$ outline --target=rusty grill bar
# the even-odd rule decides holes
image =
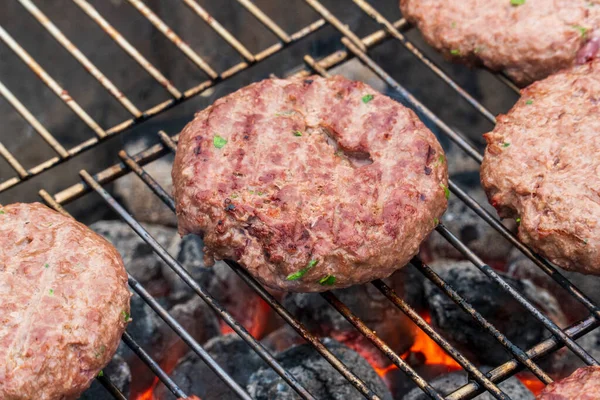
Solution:
[[[301,77],[316,73],[327,76],[328,70],[354,57],[358,59],[397,92],[400,97],[438,128],[473,159],[480,163],[483,157],[470,142],[448,126],[407,91],[367,55],[367,50],[389,38],[397,40],[418,59],[490,122],[495,123],[494,115],[462,88],[400,33],[410,28],[404,19],[391,23],[364,0],[351,0],[383,28],[361,39],[317,0],[305,0],[322,18],[290,36],[249,0],[236,0],[259,21],[279,38],[279,42],[257,54],[252,54],[194,0],[181,0],[237,51],[244,61],[219,74],[215,71],[140,0],[127,0],[188,58],[211,78],[183,92],[176,88],[128,42],[85,0],[72,0],[149,74],[171,94],[172,98],[145,111],[140,111],[82,54],[30,0],[18,0],[76,60],[80,62],[133,117],[105,131],[90,118],[55,80],[0,26],[0,37],[97,135],[67,151],[9,90],[0,81],[0,93],[55,151],[59,155],[27,171],[0,142],[0,154],[19,175],[0,184],[1,192],[97,144],[106,137],[117,134],[142,121],[156,115],[263,60],[329,23],[343,35],[342,42],[348,50],[339,50],[318,61],[309,56],[303,58],[309,68],[295,74]],[[371,283],[454,359],[470,374],[470,381],[445,398],[454,400],[469,399],[486,390],[499,400],[509,398],[495,385],[525,368],[546,384],[553,381],[536,363],[537,359],[566,346],[588,365],[599,364],[573,340],[600,326],[600,309],[584,294],[563,276],[547,261],[530,250],[495,217],[480,205],[454,182],[449,182],[450,191],[455,195],[590,311],[590,316],[562,330],[509,285],[442,224],[436,230],[479,269],[522,305],[552,333],[551,337],[527,350],[518,348],[482,316],[463,298],[417,257],[410,262],[500,343],[515,358],[484,374],[440,335],[413,309],[382,281],[377,280]],[[102,186],[132,171],[173,211],[174,199],[142,168],[147,164],[175,150],[178,134],[171,137],[160,130],[160,143],[132,156],[120,151],[121,162],[94,175],[81,171],[82,181],[52,196],[42,189],[39,194],[47,205],[68,216],[63,206],[90,192],[96,192],[112,210],[116,212],[240,337],[304,399],[314,398],[288,371],[207,292],[195,282],[185,270]],[[234,262],[225,262],[299,334],[368,399],[380,398],[297,320],[244,269]],[[433,399],[443,399],[437,391],[344,305],[332,292],[325,292],[322,296],[417,385]],[[236,383],[134,278],[129,276],[129,285],[240,398],[250,399],[248,393]],[[125,333],[122,339],[156,375],[175,396],[184,398],[188,396],[135,341],[129,334]],[[111,382],[107,375],[97,378],[117,400],[125,398]],[[500,80],[518,92],[517,88],[504,77],[499,75]]]

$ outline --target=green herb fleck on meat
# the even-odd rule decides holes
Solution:
[[[439,224],[439,220],[436,216],[433,221],[436,226]]]
[[[294,132],[293,130],[293,135],[297,137],[301,137],[302,136],[302,132],[298,131],[300,130],[295,130]]]
[[[450,49],[450,54],[454,56],[456,56],[460,55],[460,50],[458,49],[452,49],[451,51]]]
[[[326,286],[324,285],[330,286],[335,284],[336,280],[335,276],[331,275],[327,275],[319,279],[318,283],[321,285]]]
[[[238,195],[234,193],[233,195],[232,193],[230,197],[233,198],[238,198],[239,196]]]
[[[130,320],[130,316],[129,312],[128,312],[124,310],[121,312],[121,316],[122,315],[125,322],[129,322]]]
[[[308,271],[318,264],[318,260],[311,260],[305,268],[297,272],[291,274],[286,277],[286,280],[291,281],[296,280],[300,278],[305,275]]]
[[[448,187],[442,183],[440,183],[440,187],[444,190],[444,192],[446,199],[449,199],[450,197],[450,191]]]
[[[510,143],[506,142],[504,142],[500,145],[505,148],[510,146]]]
[[[456,22],[452,22],[451,25],[452,28],[456,28],[457,27],[457,23]]]
[[[52,295],[54,294],[54,289],[49,289],[49,294]]]
[[[227,143],[227,140],[224,138],[218,135],[215,135],[213,139],[213,143],[216,148],[220,149],[224,147]]]
[[[513,6],[517,6],[524,5],[526,1],[527,0],[510,0],[510,4]]]
[[[5,214],[5,211],[4,210],[0,210],[0,215]]]
[[[103,377],[104,375],[103,370],[100,370],[99,374],[98,372],[98,377]]]
[[[572,26],[572,28],[578,31],[583,39],[587,38],[588,28],[582,26],[576,25],[574,26]]]
[[[362,96],[362,102],[366,104],[373,100],[374,96],[375,95],[369,94]]]
[[[49,264],[47,262],[44,266],[45,268],[49,268]]]
[[[106,349],[106,347],[105,345],[101,345],[98,352],[96,352],[95,357],[96,358],[98,358],[105,353]]]
[[[476,48],[475,46],[474,53],[477,54],[483,52],[485,49],[485,47],[483,46],[477,46]]]
[[[438,157],[437,162],[436,160],[435,166],[438,166],[443,165],[444,161],[445,163],[445,158],[443,154],[440,154]]]
[[[588,239],[584,239],[583,242],[586,246],[587,245],[589,241]]]
[[[516,221],[517,224],[520,224],[521,222],[521,218],[519,217],[517,217],[515,221]]]
[[[526,105],[530,105],[533,104],[533,100],[530,99],[526,101]]]

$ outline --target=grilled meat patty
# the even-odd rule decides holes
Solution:
[[[600,117],[600,60],[590,63],[561,72],[534,84],[522,91],[522,97],[508,114],[499,116],[494,131],[485,135],[487,146],[481,170],[481,180],[491,203],[502,217],[518,218],[519,226],[519,239],[561,267],[583,273],[600,274]]]
[[[566,378],[549,384],[538,396],[536,400],[596,400],[600,399],[600,367],[594,366],[578,368],[573,374]]]
[[[109,362],[116,349],[129,318],[129,304],[130,294],[127,288],[127,276],[120,256],[112,245],[83,225],[38,203],[0,206],[0,400],[60,400],[77,399],[103,367]]]
[[[338,76],[328,79],[315,76],[306,79],[270,79],[253,84],[219,100],[196,116],[181,132],[172,173],[180,234],[193,233],[203,235],[208,263],[225,258],[237,261],[267,286],[292,291],[319,291],[350,286],[385,277],[404,265],[417,253],[420,243],[432,230],[446,207],[447,171],[443,150],[434,136],[413,112],[364,84]]]
[[[582,63],[594,58],[600,47],[600,0],[528,0],[524,1],[498,0],[400,0],[400,6],[404,17],[419,28],[427,42],[444,54],[447,58],[472,64],[481,64],[495,71],[503,71],[518,84],[523,86],[577,63]]]

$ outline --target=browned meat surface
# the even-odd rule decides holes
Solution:
[[[112,245],[83,225],[38,203],[0,206],[0,400],[61,400],[76,399],[90,385],[92,380],[110,360],[115,351],[129,318],[129,292],[127,288],[127,276],[120,256]]]
[[[518,218],[520,239],[556,264],[564,268],[584,273],[600,274],[600,117],[600,60],[562,72],[534,84],[522,91],[522,97],[508,114],[499,116],[496,128],[486,135],[487,147],[481,170],[481,179],[490,201],[502,217]]]
[[[270,79],[253,84],[219,100],[196,116],[181,133],[172,174],[180,234],[193,233],[203,235],[209,260],[226,258],[238,261],[263,283],[271,287],[292,291],[321,291],[348,286],[387,276],[407,263],[417,252],[420,243],[431,231],[446,207],[447,167],[442,149],[433,134],[424,126],[413,112],[361,82],[354,82],[338,76],[328,79],[313,77],[303,80]]]
[[[600,400],[600,367],[589,366],[577,369],[572,375],[564,379],[549,384],[538,396],[536,400]]]
[[[399,0],[403,16],[419,28],[427,42],[440,51],[449,59],[458,60],[471,64],[481,64],[495,71],[503,71],[517,83],[524,86],[536,80],[542,79],[559,70],[589,60],[595,56],[600,46],[600,0]]]

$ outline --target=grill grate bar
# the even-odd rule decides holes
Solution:
[[[80,62],[85,69],[125,108],[133,115],[137,118],[141,117],[141,112],[133,104],[106,76],[102,74],[94,64],[66,37],[43,13],[31,0],[18,0],[38,21],[76,60]]]
[[[558,326],[542,313],[530,302],[526,299],[497,274],[491,267],[487,265],[442,224],[439,224],[436,230],[449,242],[478,268],[491,279],[499,285],[502,289],[508,293],[524,307],[556,337],[563,341],[568,348],[572,351],[588,365],[600,366],[600,363],[593,358],[579,345],[565,334]]]
[[[565,346],[563,343],[555,337],[551,337],[534,346],[525,353],[532,359],[540,358]],[[574,340],[591,331],[597,327],[600,323],[591,316],[578,322],[565,329],[565,333]],[[513,359],[490,371],[486,375],[495,382],[500,382],[510,377],[519,370],[519,363]],[[470,399],[483,392],[483,389],[475,382],[469,382],[446,397],[446,400],[457,400]]]
[[[173,394],[179,398],[185,398],[188,397],[160,366],[157,362],[152,359],[149,354],[142,349],[134,340],[126,330],[122,336],[122,340],[150,369]]]
[[[96,378],[113,397],[118,400],[128,400],[120,391],[109,379],[107,376],[102,376]]]
[[[558,271],[549,262],[532,251],[525,245],[507,228],[487,210],[480,205],[476,201],[453,182],[449,180],[449,189],[468,206],[472,210],[509,241],[547,274],[551,277],[562,287],[587,308],[600,320],[600,309],[583,293]]]
[[[422,330],[459,364],[479,383],[493,395],[496,399],[511,399],[502,391],[480,371],[467,359],[445,339],[440,335],[418,314],[402,299],[388,286],[382,280],[373,280],[372,284],[394,304],[399,309],[406,315]]]
[[[40,122],[31,113],[12,93],[1,81],[0,84],[0,93],[13,107],[55,151],[61,158],[65,158],[69,157],[69,153],[66,150]]]
[[[251,63],[255,62],[255,58],[251,52],[245,47],[230,33],[203,8],[194,0],[182,0],[185,4],[197,14],[201,18],[239,53],[247,62]]]
[[[340,32],[349,39],[352,43],[363,51],[367,51],[367,47],[360,38],[359,38],[345,25],[337,18],[325,7],[317,0],[304,0],[331,25],[332,25]]]
[[[272,368],[304,399],[314,399],[314,397],[300,385],[290,373],[281,366],[264,346],[259,342],[242,326],[207,292],[200,286],[195,281],[179,263],[132,217],[126,211],[89,173],[84,170],[79,173],[83,180],[96,191],[113,211],[114,211],[147,243],[151,246],[156,254],[176,273],[243,339],[268,365]]]
[[[246,391],[239,386],[222,368],[175,319],[155,300],[135,278],[129,276],[128,281],[131,288],[152,308],[175,333],[195,352],[215,374],[237,394],[239,398],[247,400],[252,400]],[[179,397],[185,397],[187,396],[175,393],[168,384],[166,380],[162,382],[175,394]],[[167,374],[168,381],[172,381]],[[144,363],[147,360],[143,359]]]
[[[423,263],[419,257],[414,257],[410,263],[439,288],[456,304],[464,311],[473,317],[473,318],[481,327],[487,331],[522,364],[526,366],[536,377],[546,384],[550,384],[553,380],[536,364],[527,356],[527,353],[515,345],[480,314],[476,311],[474,307],[463,298],[434,271],[430,267]]]
[[[168,39],[174,44],[197,66],[213,79],[217,79],[218,75],[196,52],[192,50],[188,44],[184,41],[153,12],[146,4],[139,0],[127,0]]]
[[[440,78],[485,117],[489,121],[494,124],[496,121],[495,116],[486,108],[459,85],[441,69],[441,68],[428,58],[403,35],[384,17],[373,7],[364,0],[353,0],[364,12],[381,25],[408,50],[435,73]]]
[[[355,46],[346,38],[342,38],[343,44],[374,72],[379,76],[389,85],[397,91],[411,106],[418,113],[423,115],[432,122],[461,148],[472,158],[481,164],[482,157],[475,147],[466,139],[461,135],[453,130],[417,99],[388,74],[365,53]]]
[[[24,168],[8,150],[1,142],[0,145],[0,154],[18,174],[22,180],[29,177],[29,174]]]
[[[295,320],[283,306],[240,266],[233,262],[226,260],[225,261],[244,282],[250,286],[272,308],[307,341],[335,368],[362,393],[368,398],[373,399],[380,399],[360,378],[355,375],[332,353],[320,342],[318,338],[310,333],[300,322]],[[175,204],[173,198],[138,164],[122,150],[119,154],[136,175],[175,213]],[[171,144],[175,145],[163,131],[161,137],[165,137]]]
[[[331,292],[329,291],[320,295],[328,302],[354,326],[357,330],[377,347],[381,351],[399,368],[420,388],[432,398],[441,400],[444,398],[407,363],[399,356],[382,340],[377,336],[375,332],[370,329],[342,302]]]
[[[102,138],[106,136],[106,132],[90,117],[68,93],[12,38],[4,28],[0,26],[0,37],[13,51],[42,81],[45,84],[85,123],[94,131],[99,138]]]
[[[281,40],[285,43],[290,43],[292,39],[289,36],[285,31],[253,3],[249,0],[237,0],[240,4],[246,8],[250,13]]]
[[[138,52],[136,48],[129,43],[111,24],[99,14],[97,10],[85,0],[72,0],[114,40],[117,44],[151,76],[175,98],[178,99],[182,97],[181,92],[171,84],[171,82],[155,67],[144,57]]]
[[[249,68],[251,64],[242,62],[221,73],[221,78],[216,80],[207,80],[187,90],[183,94],[177,91],[177,96],[156,105],[142,112],[142,117],[125,120],[106,131],[107,136],[118,134],[131,127],[163,112],[186,100],[196,96],[217,83],[229,78]],[[108,24],[86,0],[73,0],[93,19],[127,52],[132,51],[142,57],[113,27]],[[325,21],[320,19],[291,35],[291,42],[287,44],[277,43],[255,55],[256,61],[261,61],[277,53],[286,46],[296,42],[324,27]],[[32,168],[27,172],[24,168],[21,172],[17,171],[20,177],[13,177],[0,183],[0,192],[8,189],[27,179],[53,167],[64,161],[61,157],[54,157]],[[100,141],[99,137],[94,137],[68,150],[69,155],[73,156],[97,145]],[[374,44],[386,38],[386,34],[378,36],[378,40]],[[169,90],[170,83],[165,79],[164,86]],[[136,61],[140,62],[135,55],[130,54]],[[148,63],[144,69],[148,66],[154,67]],[[15,161],[14,157],[10,155],[11,159]],[[4,154],[9,154],[7,149]],[[13,162],[12,167],[16,170]]]

